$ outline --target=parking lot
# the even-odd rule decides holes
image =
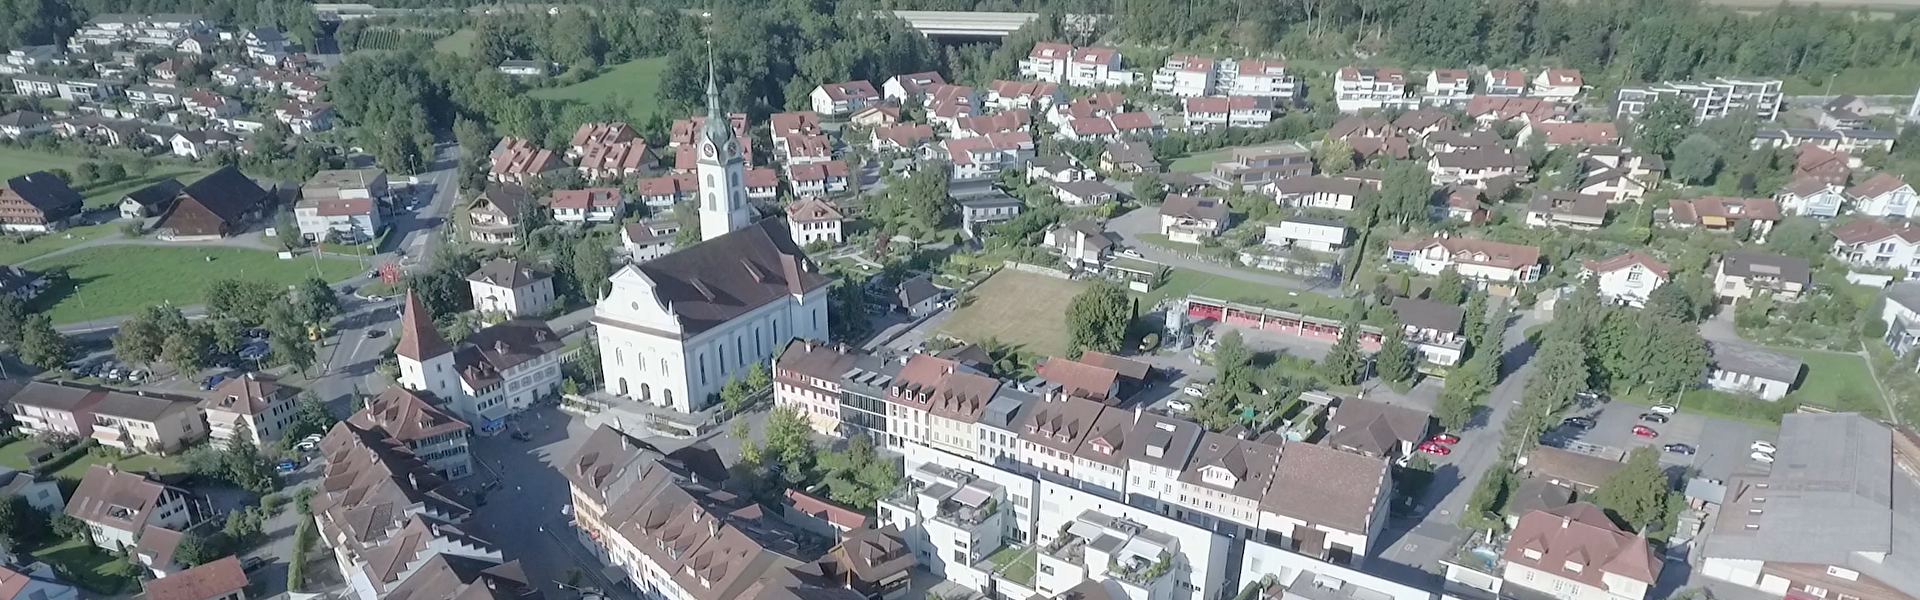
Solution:
[[[1544,443],[1554,444],[1565,441],[1576,441],[1624,450],[1650,446],[1658,449],[1668,444],[1688,444],[1696,450],[1692,456],[1662,452],[1662,464],[1695,468],[1701,477],[1723,480],[1739,470],[1758,465],[1750,457],[1752,443],[1757,440],[1776,441],[1777,430],[1748,424],[1683,413],[1671,415],[1665,424],[1643,423],[1638,416],[1649,411],[1647,407],[1624,402],[1606,402],[1595,408],[1574,411],[1570,416],[1582,416],[1594,419],[1595,427],[1584,431],[1569,427],[1558,427],[1541,438]],[[1632,433],[1633,426],[1643,424],[1659,434],[1656,438],[1639,437]]]

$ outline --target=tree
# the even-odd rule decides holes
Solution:
[[[1334,139],[1323,143],[1320,149],[1321,154],[1319,168],[1324,174],[1337,175],[1353,169],[1355,165],[1355,153],[1351,145],[1344,139]]]
[[[1489,514],[1497,515],[1502,512],[1511,492],[1512,474],[1503,466],[1497,465],[1487,471],[1470,496],[1466,514],[1463,519],[1470,517],[1482,517]],[[1500,521],[1497,517],[1489,520],[1496,522]]]
[[[736,418],[729,423],[729,437],[744,442],[751,441],[751,434],[750,427],[746,419]]]
[[[1429,217],[1428,205],[1431,201],[1433,189],[1430,176],[1423,164],[1416,161],[1405,160],[1390,162],[1386,167],[1381,189],[1375,197],[1376,214],[1380,221],[1406,225],[1416,222],[1425,222]]]
[[[227,538],[237,544],[247,544],[261,534],[261,523],[252,510],[241,510],[228,513],[223,532]]]
[[[234,321],[244,326],[255,326],[264,323],[273,306],[286,303],[285,290],[265,281],[224,278],[210,281],[205,289],[203,298],[209,318]]]
[[[49,530],[48,516],[31,506],[25,498],[16,494],[8,494],[0,497],[0,539],[4,539],[10,547],[20,547],[25,544],[41,539]]]
[[[737,415],[746,408],[746,403],[751,397],[751,392],[738,376],[729,378],[720,393],[724,411],[729,415]]]
[[[1636,140],[1635,149],[1643,153],[1665,157],[1673,157],[1676,148],[1693,127],[1693,109],[1688,101],[1677,95],[1670,95],[1661,97],[1648,105],[1644,113],[1636,119]]]
[[[1357,322],[1350,320],[1345,324],[1336,343],[1320,364],[1322,374],[1333,385],[1353,385],[1359,381],[1366,362],[1359,349],[1359,331]]]
[[[308,278],[297,286],[294,293],[296,306],[302,319],[309,323],[324,323],[341,314],[341,309],[338,296],[335,290],[328,285],[325,280],[318,278]]]
[[[66,337],[55,330],[47,316],[39,314],[29,316],[18,350],[18,357],[26,363],[44,369],[52,369],[62,366],[70,354],[69,343]]]
[[[55,535],[60,538],[83,543],[91,543],[91,528],[87,523],[64,513],[58,513],[52,519],[52,529]]]
[[[581,240],[575,245],[572,258],[571,273],[575,289],[579,290],[583,300],[594,301],[601,299],[609,278],[612,274],[607,249],[598,239],[589,237]]]
[[[1409,381],[1415,374],[1415,357],[1406,342],[1404,328],[1396,325],[1388,327],[1383,337],[1380,349],[1375,356],[1375,360],[1378,376],[1385,381],[1397,384]]]
[[[123,322],[112,339],[115,353],[121,360],[136,363],[150,363],[160,358],[168,338],[187,329],[187,321],[177,308],[163,304],[149,306],[127,321]]]
[[[1764,246],[1770,251],[1789,256],[1805,259],[1816,265],[1823,261],[1827,251],[1833,247],[1832,237],[1820,223],[1811,219],[1802,217],[1790,217],[1782,221],[1768,233]]]
[[[269,348],[279,364],[292,365],[304,375],[317,359],[317,353],[313,343],[307,339],[306,331],[297,325],[288,326],[283,322],[281,327],[274,329],[269,341]]]
[[[1133,319],[1133,304],[1125,291],[1116,284],[1108,281],[1101,281],[1075,297],[1068,307],[1066,317],[1071,339],[1071,347],[1076,353],[1080,350],[1092,350],[1109,353],[1116,352],[1123,346]]]
[[[1634,531],[1644,531],[1663,517],[1670,485],[1667,475],[1660,465],[1657,449],[1642,447],[1631,452],[1625,464],[1611,475],[1596,491],[1591,501],[1602,509],[1621,526]]]
[[[1168,192],[1167,187],[1158,173],[1142,173],[1134,179],[1134,197],[1143,204],[1152,205],[1158,205],[1163,203]]]
[[[1723,151],[1716,141],[1699,133],[1687,137],[1673,149],[1674,156],[1669,167],[1669,174],[1676,179],[1689,184],[1700,185],[1710,181],[1718,173],[1723,161]]]
[[[233,484],[256,494],[263,494],[275,491],[280,487],[277,475],[267,459],[261,455],[249,436],[235,436],[227,441],[221,456],[223,478]],[[247,539],[236,535],[234,539]]]
[[[297,218],[290,207],[281,210],[274,217],[275,237],[283,249],[290,251],[302,246],[302,235],[299,230]]]
[[[1445,379],[1445,385],[1433,412],[1435,418],[1444,430],[1460,432],[1470,423],[1475,412],[1482,403],[1483,396],[1491,390],[1491,383],[1485,379],[1483,364],[1498,359],[1484,354],[1477,354]]]
[[[199,566],[228,555],[224,550],[219,540],[189,532],[182,536],[173,554],[174,560],[184,566],[189,567]]]
[[[0,342],[10,346],[16,346],[21,343],[25,327],[31,313],[25,302],[12,295],[0,295]]]
[[[766,447],[772,458],[787,469],[804,471],[810,467],[815,453],[812,438],[812,430],[807,416],[794,407],[782,406],[773,409],[766,420],[763,431]]]
[[[295,409],[296,413],[295,418],[283,432],[280,444],[284,447],[289,446],[310,435],[324,435],[339,421],[313,391],[307,391],[302,393],[296,402]]]
[[[772,383],[771,378],[764,363],[760,362],[755,362],[750,366],[745,378],[744,383],[748,390],[755,393],[768,389]]]
[[[868,510],[901,482],[901,470],[893,462],[877,452],[869,439],[863,436],[852,436],[842,451],[821,449],[815,462],[823,473],[829,496],[833,500],[860,510]]]
[[[215,338],[211,326],[203,323],[196,323],[170,335],[164,341],[160,358],[182,373],[191,373],[199,371],[209,365],[211,361],[209,351],[215,344]]]
[[[1454,305],[1459,305],[1463,300],[1466,294],[1465,284],[1461,275],[1451,266],[1442,271],[1429,293],[1429,299],[1438,302]]]

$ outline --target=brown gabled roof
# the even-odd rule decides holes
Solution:
[[[167,490],[167,486],[151,480],[141,474],[120,471],[110,465],[92,465],[67,504],[65,513],[86,522],[104,524],[126,531],[138,531],[145,526],[147,517]]]
[[[154,566],[161,567],[172,564],[174,554],[183,536],[181,532],[162,527],[149,525],[140,534],[136,548],[138,554],[148,557]]]
[[[787,508],[826,521],[839,528],[851,530],[863,528],[868,524],[866,516],[855,510],[835,503],[831,501],[810,495],[795,489],[789,489],[783,494],[787,501]]]
[[[544,320],[519,318],[502,322],[474,332],[454,350],[454,365],[460,375],[471,387],[478,389],[500,381],[503,373],[515,367],[560,349],[564,344]]]
[[[1228,206],[1225,200],[1219,198],[1183,195],[1170,195],[1165,198],[1160,211],[1161,216],[1169,216],[1211,220],[1224,222],[1228,215]]]
[[[1109,400],[1109,392],[1117,381],[1118,375],[1115,370],[1062,358],[1054,357],[1038,367],[1040,377],[1050,383],[1060,385],[1062,393],[1103,402]]]
[[[145,592],[147,600],[215,600],[245,588],[249,583],[237,557],[229,556],[224,558],[145,583]]]
[[[1889,172],[1881,172],[1865,181],[1847,189],[1846,194],[1855,200],[1875,197],[1901,188],[1908,185],[1902,178]]]
[[[1873,242],[1896,237],[1909,244],[1920,243],[1920,226],[1904,222],[1894,225],[1871,219],[1860,219],[1834,228],[1830,232],[1837,241],[1849,245]]]
[[[1403,442],[1418,442],[1424,439],[1429,427],[1430,414],[1415,409],[1355,398],[1346,398],[1341,400],[1328,420],[1326,442],[1334,447],[1353,449],[1379,456],[1387,456],[1395,453]],[[1400,300],[1410,300],[1402,298],[1396,301],[1396,308],[1400,308]]]
[[[1778,221],[1780,217],[1778,205],[1773,200],[1758,198],[1741,198],[1709,196],[1688,200],[1670,200],[1671,218],[1677,222],[1695,224],[1700,223],[1703,218],[1714,217],[1730,221],[1748,219],[1770,221]]]
[[[1083,353],[1078,362],[1112,370],[1122,377],[1138,382],[1147,379],[1151,374],[1152,366],[1146,362],[1096,351],[1088,350]]]
[[[801,295],[829,284],[832,280],[818,272],[794,242],[781,219],[763,219],[753,224],[642,264],[629,266],[653,281],[655,298],[671,307],[684,335],[692,336],[774,301],[794,295]]]
[[[847,347],[795,338],[790,341],[778,357],[775,367],[776,373],[789,371],[810,377],[837,382],[845,375],[858,358]]]
[[[380,597],[384,600],[508,600],[538,597],[538,589],[532,587],[519,561],[496,563],[452,554],[436,553],[398,585]]]
[[[360,411],[349,417],[348,421],[364,429],[379,431],[394,439],[404,442],[412,442],[424,440],[443,434],[468,429],[467,424],[441,410],[409,390],[396,386],[388,388],[370,402]]]
[[[1276,438],[1270,437],[1265,440],[1244,440],[1227,433],[1207,432],[1201,439],[1193,459],[1178,478],[1184,483],[1203,486],[1227,492],[1240,497],[1258,501],[1263,499],[1273,482],[1281,451]],[[1223,469],[1233,478],[1233,485],[1228,489],[1205,479],[1203,471],[1216,467]]]
[[[513,259],[507,258],[496,258],[483,263],[477,270],[467,276],[467,280],[512,289],[516,289],[530,285],[540,280],[552,278],[552,274],[529,265],[525,265]]]
[[[1071,454],[1076,452],[1094,429],[1096,422],[1108,407],[1100,402],[1081,397],[1046,394],[1039,401],[1032,404],[1023,425],[1018,427],[1020,439],[1061,452]]]
[[[977,422],[986,405],[999,389],[1000,382],[993,378],[961,370],[957,362],[931,355],[922,354],[912,357],[895,378],[887,394],[886,401],[929,412],[942,417],[967,423]]]
[[[397,356],[419,361],[438,356],[451,352],[451,348],[434,327],[431,315],[427,314],[423,306],[418,300],[412,290],[409,290],[404,303],[400,327],[400,339],[396,346],[395,352]]]
[[[1370,531],[1370,524],[1382,499],[1382,490],[1390,485],[1387,458],[1371,457],[1301,442],[1290,442],[1281,447],[1272,483],[1260,500],[1262,510],[1296,518],[1309,524],[1335,528],[1346,532],[1363,533]]]
[[[896,527],[888,526],[882,529],[864,527],[842,533],[840,542],[828,552],[833,560],[859,580],[872,583],[876,583],[906,571],[917,564],[901,533]]]
[[[1533,475],[1557,481],[1564,485],[1589,489],[1597,487],[1623,466],[1620,462],[1600,457],[1547,446],[1538,446],[1527,456],[1525,470]]]
[[[1597,261],[1586,261],[1583,266],[1590,271],[1600,273],[1613,272],[1637,264],[1650,270],[1663,279],[1668,277],[1669,266],[1644,253],[1637,251],[1632,251],[1603,260]]]
[[[1548,511],[1534,511],[1521,517],[1503,554],[1504,560],[1603,589],[1609,589],[1604,576],[1609,574],[1648,584],[1655,583],[1663,565],[1654,554],[1645,538],[1621,530],[1597,507],[1583,501]],[[1579,566],[1578,571],[1568,568],[1570,564]]]
[[[1539,264],[1540,250],[1534,247],[1483,240],[1441,237],[1418,240],[1397,240],[1389,242],[1389,246],[1394,249],[1419,252],[1436,246],[1443,249],[1458,262],[1484,265],[1507,269],[1519,269]]]
[[[258,415],[264,412],[282,396],[288,389],[278,384],[276,378],[266,375],[250,372],[242,376],[225,378],[213,391],[213,396],[202,402],[201,406],[208,410],[218,410],[253,415]]]
[[[787,206],[786,211],[789,219],[796,223],[835,222],[841,221],[845,218],[832,201],[816,197],[808,196],[795,201]]]

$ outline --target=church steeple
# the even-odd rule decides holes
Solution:
[[[717,149],[725,149],[729,147],[727,143],[733,136],[731,123],[721,105],[721,98],[718,91],[715,61],[710,40],[708,44],[709,58],[708,64],[709,76],[707,84],[707,116],[703,128],[703,136]]]
[[[712,47],[709,40],[708,112],[702,129],[696,171],[701,187],[700,199],[701,231],[703,239],[712,239],[744,227],[752,222],[754,211],[747,199],[744,178],[746,167],[742,145],[745,141],[738,139],[731,120],[721,106]]]

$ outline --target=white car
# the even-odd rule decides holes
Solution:
[[[1658,414],[1669,415],[1675,414],[1678,410],[1675,406],[1667,404],[1661,404],[1650,407],[1650,412]]]
[[[1777,447],[1772,443],[1762,440],[1753,442],[1750,447],[1753,451],[1770,455],[1777,452]]]
[[[1750,454],[1750,458],[1755,461],[1765,464],[1772,464],[1775,460],[1774,455],[1764,452],[1757,451]]]
[[[1132,248],[1125,248],[1120,251],[1121,255],[1134,258],[1143,258],[1140,252]]]
[[[1188,402],[1177,400],[1169,401],[1168,406],[1171,410],[1179,412],[1188,412],[1192,410],[1192,405]]]
[[[1207,386],[1204,384],[1193,384],[1184,387],[1183,392],[1187,395],[1197,397],[1204,396],[1207,390]]]

